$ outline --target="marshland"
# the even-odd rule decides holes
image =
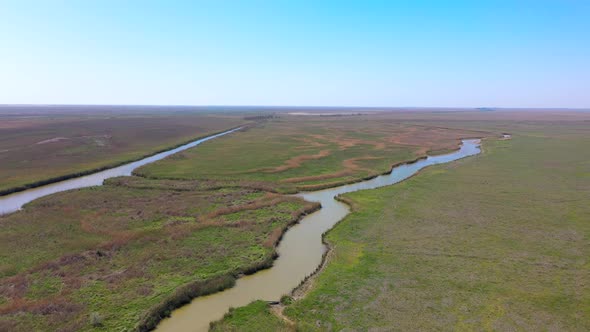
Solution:
[[[492,113],[465,110],[455,113],[394,111],[357,116],[309,117],[275,112],[273,116],[245,120],[245,114],[231,114],[225,130],[239,124],[245,127],[137,168],[133,175],[107,179],[102,186],[70,190],[39,198],[25,205],[23,210],[0,217],[2,242],[1,326],[7,330],[44,329],[88,330],[99,329],[150,330],[161,320],[172,313],[162,326],[192,328],[191,317],[200,317],[187,303],[208,294],[215,301],[216,292],[233,287],[243,281],[272,270],[281,248],[281,240],[290,227],[313,226],[315,221],[294,224],[321,208],[312,192],[327,188],[329,200],[350,184],[364,190],[363,184],[399,165],[431,155],[445,155],[458,149],[462,139],[481,138],[481,155],[426,168],[412,178],[383,188],[358,191],[338,196],[353,212],[336,225],[299,235],[302,239],[324,235],[329,255],[322,255],[321,241],[314,257],[301,255],[305,268],[284,252],[285,262],[292,264],[293,282],[288,282],[277,273],[272,282],[285,289],[269,296],[252,293],[236,303],[244,305],[251,300],[278,301],[286,294],[285,304],[272,305],[262,302],[234,309],[212,329],[259,329],[259,324],[287,329],[326,329],[344,325],[363,329],[384,318],[383,324],[407,324],[402,320],[388,321],[390,310],[421,313],[424,302],[458,325],[456,310],[445,312],[447,303],[475,301],[485,308],[500,290],[491,286],[501,281],[502,308],[507,308],[515,289],[525,286],[532,276],[555,275],[554,268],[562,270],[559,289],[552,277],[535,286],[543,297],[517,308],[522,323],[535,328],[541,322],[531,314],[541,310],[559,327],[584,327],[587,321],[571,318],[582,315],[585,292],[574,285],[584,276],[583,216],[586,212],[583,192],[589,188],[578,176],[584,172],[585,151],[569,152],[586,141],[587,113],[527,113],[508,111]],[[368,305],[378,305],[374,320],[355,322],[341,319],[355,317],[353,309]],[[525,211],[536,211],[520,221],[524,226],[535,220],[535,232],[520,235],[513,219]],[[575,181],[576,186],[546,184],[548,171],[556,181]],[[456,271],[452,279],[470,278],[470,282],[449,283],[446,271]],[[321,270],[296,290],[292,288],[321,265]],[[420,302],[384,300],[417,295]],[[534,264],[514,275],[510,265]],[[548,205],[550,195],[571,198]],[[552,309],[549,298],[568,299]],[[543,250],[535,256],[539,239],[544,238]],[[564,315],[563,305],[571,305],[571,315]],[[485,316],[490,321],[501,321],[503,316]],[[568,211],[568,215],[553,215],[547,211]],[[517,242],[505,236],[508,226]],[[526,201],[510,199],[511,195],[527,197]],[[484,325],[484,320],[471,322],[473,327]],[[333,214],[326,200],[324,213]],[[334,309],[339,300],[349,305]],[[223,309],[210,320],[220,319]],[[528,176],[519,176],[519,166]]]
[[[590,10],[590,1],[419,0],[415,1],[67,1],[3,0],[0,9],[0,332],[88,332],[453,331],[590,331]]]

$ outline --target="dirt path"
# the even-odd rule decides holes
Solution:
[[[294,322],[286,316],[285,316],[283,312],[285,308],[285,306],[279,303],[280,304],[274,304],[270,306],[270,311],[289,325],[294,328],[295,328],[295,322]]]

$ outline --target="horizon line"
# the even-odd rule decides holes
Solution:
[[[498,110],[573,110],[590,111],[590,107],[514,107],[478,106],[361,106],[355,105],[351,106],[343,105],[253,105],[244,104],[244,105],[229,104],[231,105],[217,104],[93,104],[63,103],[56,104],[50,103],[44,104],[9,103],[7,104],[0,103],[0,107],[85,107],[169,107],[221,108],[224,107],[247,108],[304,108],[308,109],[312,108],[337,109],[347,108],[350,109],[369,109],[373,110],[386,109],[439,109],[443,110],[450,109],[462,109],[485,110],[489,111]]]

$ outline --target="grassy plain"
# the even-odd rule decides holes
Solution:
[[[231,310],[227,313],[222,321],[211,324],[210,331],[215,332],[227,331],[236,332],[248,332],[271,331],[281,332],[292,331],[293,327],[273,313],[268,305],[266,301],[255,301],[249,305]]]
[[[193,296],[231,286],[236,277],[270,265],[275,254],[274,246],[285,229],[304,213],[317,207],[297,198],[279,195],[255,189],[203,185],[189,182],[147,180],[129,177],[111,179],[106,186],[64,192],[39,199],[29,204],[20,212],[0,217],[0,331],[93,330],[92,320],[98,321],[97,326],[110,331],[130,330],[155,323],[154,318]]]
[[[81,106],[79,109],[63,112],[41,108],[34,112],[24,112],[18,108],[11,112],[4,108],[0,109],[0,193],[9,192],[14,188],[31,186],[46,180],[103,168],[138,159],[158,151],[164,150],[196,138],[234,127],[245,122],[242,116],[226,114],[205,114],[186,112],[163,111],[107,112],[106,110],[90,111]]]
[[[275,244],[288,225],[315,206],[280,194],[349,182],[388,171],[393,164],[456,148],[460,137],[497,136],[506,130],[515,136],[511,141],[486,141],[482,156],[430,169],[401,185],[348,195],[356,211],[329,233],[328,239],[334,247],[334,257],[307,297],[287,307],[285,312],[301,329],[378,328],[487,328],[507,329],[502,323],[534,328],[550,321],[557,327],[586,327],[588,314],[587,264],[588,248],[579,243],[588,237],[587,211],[589,155],[582,147],[588,144],[588,119],[570,114],[452,112],[444,113],[401,113],[331,117],[282,115],[139,169],[139,177],[112,178],[105,186],[61,193],[36,200],[19,212],[0,218],[0,330],[125,330],[151,327],[161,315],[192,297],[230,286],[237,275],[271,265]],[[257,302],[250,306],[233,310],[223,321],[213,326],[215,330],[293,329],[271,313],[265,303]]]
[[[387,172],[393,164],[414,159],[429,153],[442,152],[458,148],[459,138],[487,135],[491,133],[485,132],[418,125],[408,125],[397,120],[394,114],[320,117],[316,116],[282,116],[249,128],[238,134],[226,136],[204,144],[197,149],[186,150],[168,159],[142,167],[134,173],[151,178],[235,180],[247,180],[267,184],[282,192],[294,192],[302,190],[311,190],[350,182]]]
[[[326,235],[326,239],[333,249],[325,270],[313,280],[309,294],[285,308],[284,313],[301,331],[352,330],[512,330],[586,331],[590,329],[590,271],[588,239],[590,235],[590,149],[590,114],[552,116],[532,113],[507,116],[504,120],[498,115],[485,115],[486,121],[456,119],[417,120],[421,122],[445,122],[444,126],[455,126],[488,129],[499,129],[513,133],[512,140],[485,140],[481,155],[445,165],[431,167],[405,182],[384,188],[347,194],[344,198],[353,204],[353,212]],[[231,330],[232,318],[216,324],[218,330]],[[275,320],[277,328],[285,324]],[[256,312],[252,304],[248,310]]]
[[[171,309],[195,296],[231,286],[236,276],[271,265],[274,254],[274,246],[288,226],[316,205],[277,193],[347,182],[388,171],[392,164],[422,156],[428,151],[456,148],[459,138],[479,134],[473,131],[405,125],[388,116],[377,119],[361,116],[333,117],[295,117],[282,115],[231,135],[231,139],[220,138],[153,164],[140,170],[141,177],[125,177],[108,180],[106,186],[65,192],[42,198],[27,205],[22,211],[0,218],[0,330],[87,330],[95,328],[122,330],[149,328]],[[43,125],[15,125],[13,141],[28,140],[32,142],[72,128],[87,122],[97,131],[112,120],[113,132],[124,133],[130,142],[150,136],[153,141],[162,142],[146,129],[151,123],[165,133],[180,122],[189,123],[192,115],[176,115],[163,118],[156,115],[111,119],[93,118],[82,121],[76,115],[64,114],[58,121]],[[237,123],[243,119],[195,116],[195,122],[210,120],[208,128]],[[273,324],[267,313],[262,312],[261,323]],[[179,135],[185,127],[172,129]],[[47,145],[73,140],[50,141]],[[240,310],[233,315],[240,321]],[[137,152],[136,144],[128,149]]]

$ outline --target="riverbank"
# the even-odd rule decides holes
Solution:
[[[196,150],[186,151],[174,158],[142,167],[135,172],[139,176],[161,179],[194,180],[254,181],[274,186],[278,192],[287,194],[322,189],[365,180],[389,171],[393,165],[423,157],[431,151],[447,151],[456,149],[460,139],[483,135],[480,131],[411,125],[398,122],[393,114],[368,116],[340,117],[335,119],[317,118],[312,119],[293,116],[281,116],[241,132],[239,136],[220,139]],[[494,132],[486,132],[490,136],[495,136]]]
[[[519,124],[511,125],[512,139],[487,141],[484,146],[486,152],[478,157],[426,169],[420,175],[394,186],[343,195],[355,207],[353,212],[327,234],[326,241],[334,248],[331,258],[322,273],[318,275],[306,296],[286,306],[283,314],[296,323],[296,329],[315,331],[348,328],[362,330],[383,327],[405,330],[423,330],[484,329],[503,330],[526,329],[587,330],[590,325],[587,313],[590,294],[580,281],[588,275],[587,260],[589,253],[584,241],[590,234],[584,216],[590,214],[586,199],[590,186],[581,175],[588,172],[588,153],[575,148],[590,143],[581,123],[556,124],[541,137],[535,129],[546,124],[527,125],[524,131]],[[283,326],[277,317],[276,327]],[[232,317],[223,320],[231,323]]]
[[[137,326],[136,330],[144,332],[153,330],[162,319],[169,317],[173,310],[181,307],[189,303],[196,297],[213,294],[235,286],[236,281],[239,277],[253,274],[261,270],[267,269],[272,267],[274,261],[278,256],[276,249],[282,238],[289,228],[298,223],[304,216],[314,212],[321,208],[320,204],[309,204],[300,211],[296,217],[292,219],[282,228],[274,232],[275,234],[280,233],[279,237],[272,238],[269,240],[274,241],[272,245],[273,250],[271,255],[267,255],[263,261],[252,264],[248,266],[241,266],[227,274],[207,280],[201,281],[196,281],[183,286],[178,289],[161,303],[150,309]]]
[[[325,233],[346,216],[351,211],[345,205],[334,199],[337,195],[358,190],[371,189],[389,185],[402,181],[414,175],[423,168],[433,164],[450,162],[479,153],[479,140],[464,140],[459,150],[447,155],[432,156],[416,161],[399,165],[391,170],[389,174],[361,182],[320,191],[303,193],[296,195],[308,201],[320,203],[323,209],[306,217],[298,226],[286,233],[284,242],[281,243],[278,249],[280,256],[271,269],[241,280],[232,289],[203,298],[196,299],[187,306],[173,313],[171,317],[158,326],[157,331],[172,331],[183,330],[206,331],[209,327],[209,323],[217,317],[221,318],[230,308],[246,304],[251,301],[258,299],[270,301],[277,301],[285,294],[291,293],[293,289],[305,282],[311,276],[317,273],[325,259],[326,250],[323,239]]]
[[[178,154],[161,163],[180,174],[179,178],[153,173],[146,177],[129,177],[110,179],[104,187],[83,189],[49,196],[35,201],[18,213],[0,218],[4,236],[0,268],[0,328],[13,330],[72,328],[77,330],[138,328],[137,323],[147,317],[164,316],[171,298],[187,299],[208,289],[221,289],[214,285],[193,284],[230,274],[237,285],[211,296],[200,296],[179,311],[195,305],[205,305],[198,315],[189,316],[188,326],[196,326],[191,319],[209,310],[228,311],[206,303],[206,298],[230,297],[240,293],[245,304],[256,298],[276,300],[293,289],[303,278],[321,264],[321,254],[310,256],[307,251],[289,250],[289,244],[298,242],[299,237],[293,237],[305,222],[293,226],[276,248],[282,258],[272,262],[276,267],[287,262],[308,262],[314,256],[311,269],[288,268],[286,276],[278,275],[271,280],[295,279],[292,286],[273,282],[257,284],[258,276],[275,273],[273,268],[235,279],[231,273],[238,268],[272,260],[273,245],[284,232],[279,226],[289,222],[305,203],[297,201],[277,203],[281,175],[303,181],[319,182],[335,180],[325,174],[341,174],[338,167],[345,169],[353,165],[368,168],[387,163],[387,159],[372,159],[380,153],[386,154],[391,165],[404,156],[418,157],[425,149],[394,143],[394,149],[381,148],[381,143],[419,138],[425,131],[424,122],[419,132],[416,125],[383,122],[374,127],[357,127],[345,119],[319,125],[332,127],[326,135],[339,132],[344,144],[324,140],[325,135],[317,136],[317,128],[295,127],[303,133],[300,137],[291,132],[281,136],[285,123],[275,119],[248,131],[249,135],[233,135]],[[242,165],[224,157],[235,142],[239,142],[240,158],[245,157],[248,166],[279,179],[275,182],[262,180],[251,169],[231,175]],[[490,132],[508,130],[515,135],[511,142],[520,139],[518,125],[531,127],[531,123],[517,122],[511,127],[498,122],[477,124]],[[330,275],[330,266],[339,264],[346,245],[337,244],[332,247],[333,260],[323,268]],[[444,128],[434,127],[432,134],[457,134],[462,131],[445,124]],[[318,238],[308,250],[322,253],[322,231],[314,231]],[[284,150],[284,154],[271,161],[257,158],[266,153]],[[204,180],[201,176],[212,171],[215,164],[221,178]],[[322,273],[316,276],[310,295],[322,284]],[[557,137],[564,140],[585,129],[580,121],[580,129]],[[253,292],[241,294],[240,285],[249,283]],[[234,318],[252,310],[239,308],[232,312]],[[455,145],[457,139],[446,136],[443,143]],[[285,314],[298,325],[300,320],[291,316],[289,304]],[[562,124],[553,124],[542,129],[548,132]],[[350,180],[360,176],[360,172],[346,175]],[[207,165],[203,174],[198,171],[199,165]],[[266,295],[267,288],[280,295]],[[320,216],[323,209],[307,217]],[[369,213],[361,209],[352,215]],[[184,286],[190,296],[181,295]],[[352,255],[351,262],[363,256]],[[331,231],[325,240],[331,243]],[[339,230],[348,218],[334,229]],[[252,319],[240,321],[250,325]],[[362,203],[372,204],[377,198]],[[322,152],[328,145],[330,153]],[[308,224],[326,226],[320,222]],[[353,249],[362,254],[364,249]],[[308,297],[292,304],[297,305]],[[251,326],[241,326],[242,331]],[[269,312],[262,312],[264,319]]]
[[[4,227],[13,227],[17,238],[35,237],[27,232],[39,227],[32,224],[43,222],[47,231],[55,230],[55,234],[61,234],[60,228],[66,227],[70,238],[57,238],[51,235],[22,252],[22,257],[14,261],[14,255],[1,258],[9,263],[1,269],[7,288],[0,289],[4,294],[0,309],[5,314],[2,323],[16,330],[28,325],[18,319],[14,321],[15,314],[25,312],[34,314],[28,322],[34,326],[59,324],[51,320],[54,315],[70,315],[63,323],[81,330],[90,327],[80,316],[89,309],[94,320],[99,318],[102,326],[124,326],[134,320],[129,317],[117,318],[107,305],[109,301],[101,288],[123,287],[129,291],[136,287],[137,278],[145,278],[145,272],[129,267],[129,262],[119,256],[125,252],[130,258],[135,255],[126,252],[128,247],[138,249],[144,246],[147,238],[161,237],[164,242],[167,237],[178,238],[195,236],[211,227],[233,226],[218,220],[221,215],[238,213],[232,210],[214,216],[204,215],[204,220],[184,215],[170,205],[173,201],[160,201],[151,215],[144,215],[145,204],[143,196],[148,193],[148,198],[202,195],[206,192],[216,197],[215,192],[273,190],[264,182],[241,179],[233,181],[213,180],[202,182],[144,179],[129,177],[108,181],[107,186],[60,193],[36,200],[23,211],[8,216],[0,217]],[[210,278],[218,278],[216,274],[196,282],[183,277],[172,282],[183,281],[170,289],[164,289],[162,294],[172,294],[170,298],[160,299],[161,295],[147,299],[153,309],[138,327],[146,328],[165,315],[167,311],[195,295],[204,294],[219,287],[203,287]],[[263,242],[265,248],[273,248],[286,230],[275,223],[278,215],[266,215],[266,205],[250,207],[239,224],[247,225],[263,218],[272,221],[274,229],[263,238],[255,239]],[[35,316],[36,310],[42,310],[46,304],[62,301],[76,302],[71,292],[82,299],[91,294],[103,296],[101,301],[88,307],[68,306],[56,308],[54,313],[44,317]],[[255,263],[240,264],[227,271],[233,277],[270,266],[277,254],[271,253],[255,259]],[[117,198],[124,202],[121,193],[130,199],[118,215],[97,217],[102,214],[91,209],[106,209]],[[57,289],[46,294],[30,295],[31,288],[46,281],[56,285]],[[94,270],[97,266],[102,266],[99,275],[109,272],[106,285],[100,276],[96,281],[94,274],[89,280],[86,274]],[[140,293],[152,294],[154,284],[142,286]],[[144,304],[138,303],[132,306],[136,312],[142,312]],[[224,265],[231,262],[228,256],[214,263]],[[184,284],[190,292],[172,291]],[[167,266],[175,261],[170,256],[161,262]],[[107,269],[106,264],[113,263],[113,257],[117,257],[117,263]],[[171,282],[170,276],[162,275],[161,281]],[[216,206],[203,203],[202,208],[209,209]],[[15,248],[5,248],[4,253],[14,252]],[[239,194],[231,194],[229,199],[238,199]],[[22,290],[14,293],[10,290],[15,286]],[[162,216],[170,220],[161,225]],[[150,275],[146,280],[152,280],[158,273]],[[118,218],[123,224],[110,223]],[[228,243],[241,242],[237,237]],[[183,155],[175,155],[173,159],[182,159]],[[138,208],[136,215],[127,214]],[[217,273],[223,274],[224,269],[216,269]],[[153,249],[143,248],[143,252],[149,252]],[[66,241],[54,248],[53,244]],[[118,265],[122,270],[111,270]],[[138,294],[127,294],[131,299]],[[82,222],[76,226],[76,218]],[[125,285],[119,285],[119,278]],[[305,209],[300,213],[310,212]]]
[[[43,186],[56,183],[67,180],[93,174],[145,159],[167,151],[175,149],[188,144],[194,141],[201,140],[205,138],[244,127],[246,123],[219,131],[209,133],[180,142],[173,145],[162,148],[152,152],[127,159],[118,161],[95,168],[83,170],[72,173],[65,174],[55,177],[40,180],[13,187],[7,188],[0,190],[0,197],[8,195]]]
[[[17,192],[0,198],[0,215],[4,215],[18,211],[26,204],[36,199],[52,194],[69,190],[102,185],[104,181],[110,178],[121,176],[128,176],[132,174],[134,170],[141,166],[160,160],[213,139],[226,135],[243,128],[243,126],[233,129],[212,135],[206,137],[180,146],[176,148],[159,153],[143,159],[99,172],[84,176],[78,177],[31,189],[21,192]]]
[[[326,250],[322,256],[322,259],[320,264],[314,272],[306,277],[301,283],[290,292],[289,297],[294,300],[299,300],[303,298],[312,287],[315,280],[327,266],[334,255],[334,247],[326,238],[329,232],[341,222],[345,220],[346,217],[338,221],[338,222],[331,228],[322,234],[321,238]],[[404,163],[398,163],[392,166],[392,170],[388,172],[372,177],[368,178],[364,181],[373,179],[379,176],[383,176],[392,173],[395,168],[404,165],[410,165],[431,157],[453,153],[450,151],[444,151],[447,153],[433,154],[435,155],[421,157]],[[360,206],[353,200],[347,197],[345,192],[334,197],[334,200],[346,204],[352,213],[359,210]],[[479,148],[483,153],[482,138],[471,138],[481,142],[477,144]],[[405,180],[418,175],[424,170],[420,169],[403,180]],[[280,308],[281,315],[285,307],[284,303],[277,304]],[[457,150],[461,148],[460,144]],[[502,139],[506,139],[505,135]],[[491,140],[495,138],[487,138]],[[353,182],[349,184],[356,183],[357,182]]]
[[[132,111],[118,108],[90,110],[85,106],[72,107],[66,112],[61,112],[59,108],[49,108],[30,106],[28,111],[16,106],[11,113],[11,106],[5,106],[0,114],[0,191],[3,195],[95,172],[140,159],[160,151],[166,150],[185,142],[234,127],[246,122],[243,114],[207,114],[187,111],[183,112],[167,111],[166,106],[156,110],[136,110]]]
[[[112,330],[148,328],[168,311],[198,295],[228,287],[238,276],[268,267],[276,256],[275,246],[286,229],[302,216],[320,207],[316,204],[307,203],[298,198],[283,196],[259,190],[230,186],[212,188],[191,183],[138,179],[131,181],[125,177],[110,180],[103,186],[68,191],[37,199],[20,212],[0,217],[3,231],[0,235],[0,329],[13,331],[70,329],[84,331],[102,328]]]

